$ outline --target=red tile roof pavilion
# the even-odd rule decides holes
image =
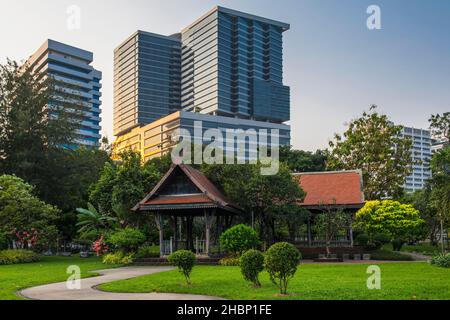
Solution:
[[[299,203],[299,205],[308,209],[319,209],[324,206],[329,206],[358,209],[363,207],[365,201],[363,191],[362,173],[359,169],[352,171],[321,172],[305,173],[300,173],[294,174],[294,178],[298,181],[303,190],[307,193],[303,202]]]

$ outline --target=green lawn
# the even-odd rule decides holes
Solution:
[[[277,295],[277,288],[270,282],[266,273],[261,274],[262,288],[256,289],[243,280],[238,267],[206,266],[196,266],[193,271],[192,276],[193,285],[189,286],[184,284],[182,275],[176,270],[157,274],[149,275],[127,280],[113,282],[101,285],[101,290],[120,292],[169,292],[203,294],[223,297],[230,299],[365,299],[450,299],[450,270],[436,267],[420,262],[412,262],[410,263],[392,263],[380,264],[381,272],[381,290],[367,290],[366,283],[368,276],[366,272],[368,265],[352,264],[337,264],[327,265],[307,264],[300,266],[295,277],[291,280],[288,290],[291,295],[287,297],[281,297]]]
[[[34,263],[10,265],[0,265],[0,300],[20,299],[22,298],[16,295],[16,291],[25,288],[49,283],[65,281],[68,277],[66,270],[69,265],[78,265],[82,273],[82,277],[92,276],[96,274],[87,271],[109,268],[103,264],[99,258],[93,258],[83,259],[76,257],[43,257],[42,261]]]

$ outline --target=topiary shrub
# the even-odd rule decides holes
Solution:
[[[186,282],[188,285],[191,283],[190,279],[190,275],[195,263],[196,259],[195,255],[191,251],[185,250],[180,250],[171,254],[168,258],[168,262],[172,265],[176,266],[181,273],[185,276]]]
[[[430,264],[440,267],[445,268],[450,268],[450,253],[446,253],[448,254],[439,254],[435,256],[430,260]]]
[[[383,233],[379,233],[375,235],[373,239],[373,242],[376,248],[376,249],[380,249],[383,245],[390,243],[390,239],[391,240],[389,236]]]
[[[367,246],[367,245],[369,241],[369,236],[367,234],[363,233],[362,233],[358,235],[355,240],[356,244],[360,246]]]
[[[250,249],[252,249],[258,246],[259,242],[258,236],[255,230],[250,227],[243,224],[239,224],[227,230],[221,235],[220,240],[221,247],[229,253],[234,254],[240,256],[244,252]]]
[[[219,260],[219,265],[224,266],[239,266],[240,264],[240,259],[237,257],[227,257]]]
[[[261,286],[259,279],[259,274],[264,268],[264,255],[260,251],[251,249],[246,252],[241,256],[240,261],[241,272],[245,280],[249,281],[253,283],[256,288]]]
[[[133,263],[134,258],[134,254],[125,254],[121,251],[119,251],[115,253],[110,253],[103,256],[102,262],[105,264],[112,265],[127,265]]]
[[[281,242],[273,245],[267,250],[265,257],[265,267],[269,274],[271,281],[280,288],[280,293],[284,295],[287,293],[287,288],[289,280],[293,277],[297,270],[298,265],[301,258],[301,255],[297,248],[293,245],[285,242]]]
[[[21,250],[6,250],[0,251],[0,265],[18,264],[23,263],[27,263],[36,262],[40,260],[40,256],[36,253],[32,251],[28,250],[24,250],[20,249]]]
[[[393,251],[401,251],[402,246],[403,248],[404,240],[400,238],[397,238],[392,241]]]
[[[144,234],[140,230],[128,227],[126,228],[115,232],[110,235],[108,241],[119,249],[127,253],[130,252],[136,251],[139,246],[144,243],[146,239]]]

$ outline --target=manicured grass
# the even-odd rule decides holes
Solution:
[[[300,266],[295,276],[291,281],[288,288],[289,296],[285,297],[279,297],[277,288],[269,281],[267,273],[263,273],[261,277],[262,287],[256,289],[243,280],[238,267],[208,266],[195,266],[192,275],[192,285],[188,286],[184,283],[183,277],[177,270],[150,275],[127,280],[113,282],[101,285],[100,289],[108,291],[121,292],[168,292],[202,294],[222,297],[230,299],[348,299],[450,299],[450,270],[436,267],[420,262],[407,262],[405,263],[392,263],[380,264],[381,272],[381,290],[368,290],[366,284],[369,275],[366,273],[368,265],[356,264],[329,264],[325,265],[307,264]]]
[[[43,257],[40,262],[23,264],[7,265],[0,266],[0,300],[23,299],[15,293],[17,291],[29,287],[50,283],[65,281],[70,276],[66,272],[68,266],[73,265],[77,265],[81,268],[82,277],[94,276],[94,273],[89,273],[90,270],[99,270],[109,268],[103,264],[99,258],[92,258],[84,259],[77,257]]]

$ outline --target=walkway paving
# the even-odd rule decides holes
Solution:
[[[38,300],[223,300],[223,298],[200,295],[165,293],[114,293],[101,291],[95,288],[101,284],[113,281],[128,279],[144,275],[173,270],[173,267],[126,267],[121,268],[93,271],[102,275],[81,280],[81,289],[77,290],[71,290],[67,289],[66,282],[57,283],[39,286],[26,289],[19,291],[20,295],[26,298]]]

